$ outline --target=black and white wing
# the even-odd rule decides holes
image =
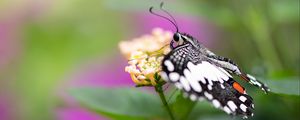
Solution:
[[[162,62],[162,70],[161,74],[162,78],[168,82],[172,83],[179,89],[183,89],[184,93],[188,95],[191,100],[195,101],[204,98],[209,101],[217,108],[219,108],[229,114],[236,115],[240,115],[244,117],[252,116],[254,107],[252,99],[244,90],[232,77],[229,73],[222,68],[216,66],[205,60],[205,58],[201,58],[193,48],[187,44],[177,47],[168,54],[164,58]]]

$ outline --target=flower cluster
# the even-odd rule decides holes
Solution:
[[[163,31],[163,30],[159,28],[154,28],[151,35],[145,35],[141,37],[133,39],[134,40],[128,41],[121,41],[119,45],[122,54],[128,59],[128,63],[129,65],[125,67],[125,71],[129,73],[134,83],[138,86],[154,86],[159,82],[161,82],[160,77],[158,74],[161,70],[161,62],[163,58],[163,54],[164,55],[170,51],[169,44],[172,38],[172,33],[168,31]]]

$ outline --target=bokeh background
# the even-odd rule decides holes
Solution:
[[[123,56],[119,53],[118,42],[122,40],[129,40],[144,34],[150,33],[153,28],[158,27],[174,32],[174,27],[168,21],[150,14],[148,10],[150,6],[159,7],[160,0],[24,0],[0,0],[0,120],[102,120],[111,119],[83,106],[70,95],[69,89],[84,87],[101,87],[118,88],[122,86],[135,88],[128,74],[123,71],[127,62]],[[246,86],[256,102],[255,119],[286,119],[291,120],[300,118],[299,77],[299,44],[299,0],[254,0],[250,1],[230,0],[226,1],[220,0],[191,0],[187,1],[181,0],[165,0],[165,8],[174,15],[181,31],[189,33],[197,38],[204,44],[216,53],[233,59],[246,71],[255,75],[270,86],[275,92],[267,95],[252,87]],[[224,113],[214,109],[210,106],[204,106],[199,110],[194,110],[189,119],[209,120],[230,119]]]

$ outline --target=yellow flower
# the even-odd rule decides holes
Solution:
[[[164,31],[160,28],[156,28],[152,30],[152,34],[148,35],[144,35],[138,38],[136,38],[130,41],[122,41],[119,43],[119,47],[121,51],[121,52],[128,60],[128,66],[125,67],[125,71],[129,73],[134,83],[138,86],[154,86],[159,82],[158,77],[159,79],[158,74],[161,70],[161,62],[163,58],[163,55],[167,54],[170,50],[169,44],[172,38],[172,33],[169,31]]]

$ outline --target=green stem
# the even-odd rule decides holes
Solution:
[[[166,100],[165,96],[163,92],[162,86],[158,84],[158,85],[155,86],[155,89],[157,93],[158,93],[163,104],[169,115],[171,119],[171,120],[175,120],[174,116]]]
[[[195,102],[193,101],[191,105],[188,106],[192,106],[188,108],[190,109],[186,110],[188,111],[183,114],[185,115],[183,115],[181,120],[186,120],[189,116],[195,106],[197,102]]]

